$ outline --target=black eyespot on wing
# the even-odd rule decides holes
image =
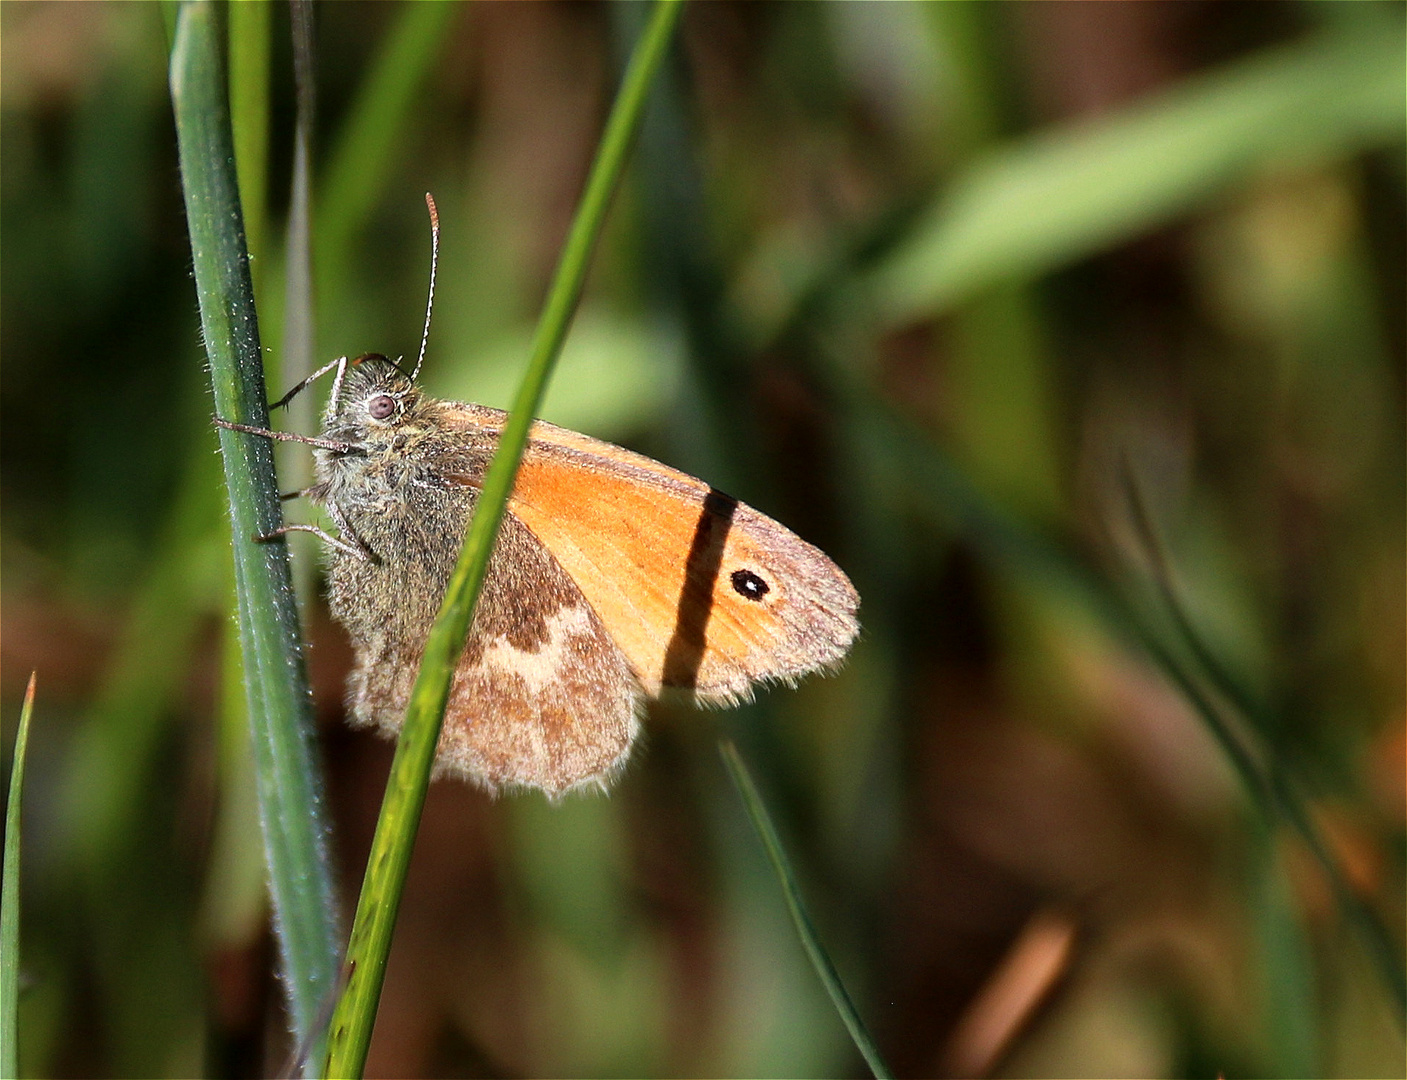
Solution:
[[[759,601],[770,592],[770,586],[758,575],[750,570],[740,569],[733,572],[729,578],[735,591],[744,598],[755,601]]]
[[[368,401],[367,408],[369,415],[376,420],[384,420],[391,416],[396,410],[396,404],[394,398],[386,394],[381,394],[375,396]]]

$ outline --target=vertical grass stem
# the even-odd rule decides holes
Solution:
[[[334,1011],[328,1038],[327,1076],[360,1077],[364,1067],[396,917],[454,671],[465,644],[474,609],[531,424],[544,395],[547,383],[583,286],[590,259],[640,121],[646,97],[677,23],[681,0],[660,0],[632,55],[605,129],[535,335],[529,366],[488,472],[458,561],[428,639],[391,768],[349,944],[345,988]]]
[[[6,809],[3,856],[3,877],[0,881],[0,1077],[18,1077],[18,1010],[20,903],[19,887],[21,843],[21,806],[24,768],[28,736],[37,679],[32,672],[25,695],[15,744]]]
[[[285,543],[256,543],[253,537],[273,532],[282,522],[269,441],[259,437],[222,430],[219,435],[233,529],[238,615],[256,767],[257,787],[277,936],[292,1028],[300,1041],[308,1035],[335,979],[337,934],[331,875],[326,853],[320,778],[313,751],[311,699],[305,675],[298,621]],[[262,427],[268,424],[259,334],[244,238],[227,95],[222,8],[207,0],[193,0],[181,6],[170,63],[170,83],[201,322],[217,413],[225,419]]]

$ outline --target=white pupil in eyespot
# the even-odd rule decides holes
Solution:
[[[395,410],[395,402],[390,396],[382,394],[372,398],[368,403],[368,411],[372,419],[383,420],[390,416]]]

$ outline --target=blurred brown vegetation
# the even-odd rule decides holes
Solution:
[[[1148,510],[1191,623],[1260,709],[1244,717],[1255,745],[1292,775],[1350,886],[1401,943],[1404,905],[1404,180],[1402,139],[1346,131],[1301,154],[1247,156],[1159,215],[1114,212],[1056,256],[1036,249],[930,303],[884,276],[922,239],[926,212],[984,166],[1175,99],[1210,76],[1334,32],[1404,36],[1399,4],[1051,3],[917,5],[696,3],[685,12],[675,65],[617,206],[546,415],[685,467],[776,516],[832,553],[861,589],[865,635],[844,671],[727,714],[653,707],[646,742],[610,799],[491,798],[454,782],[432,787],[397,933],[368,1075],[852,1075],[863,1068],[808,964],[713,747],[731,733],[761,778],[836,963],[899,1075],[1403,1075],[1403,1037],[1388,990],[1315,859],[1244,785],[1176,680],[1030,557],[947,519],[910,453],[860,423],[857,385],[905,418],[982,500],[1163,624],[1136,502]],[[157,5],[0,5],[0,352],[5,753],[28,672],[39,672],[25,811],[22,1067],[34,1075],[272,1075],[288,1056],[229,637],[228,546],[165,80],[165,37]],[[319,356],[416,349],[427,269],[422,191],[442,208],[444,261],[426,381],[433,393],[506,403],[639,8],[550,3],[447,8],[407,108],[338,197],[314,187]],[[350,913],[380,799],[391,747],[340,722],[349,651],[309,575],[304,607],[341,882]],[[375,64],[412,5],[347,3],[318,6],[318,177],[326,177]],[[286,8],[273,6],[270,205],[254,266],[274,392],[294,380],[278,366],[292,96]]]

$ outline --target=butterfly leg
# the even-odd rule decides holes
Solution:
[[[212,418],[215,425],[228,430],[252,434],[271,439],[301,443],[346,454],[364,453],[362,448],[348,443],[306,436],[295,433],[278,431],[227,421],[217,416]]]
[[[272,541],[293,532],[305,532],[314,535],[324,542],[337,549],[364,561],[376,562],[375,556],[353,533],[349,533],[357,543],[351,543],[341,537],[333,536],[318,526],[307,524],[288,524],[265,534],[260,534],[253,537],[256,542],[263,543]]]
[[[322,485],[316,485],[301,491],[285,493],[280,498],[295,498],[309,494],[324,507],[339,530],[340,536],[333,536],[318,526],[306,524],[292,524],[283,526],[269,533],[255,536],[255,542],[267,542],[292,532],[306,532],[314,535],[334,548],[367,562],[378,563],[379,559],[354,530],[335,503],[321,501],[316,497],[322,493]]]

